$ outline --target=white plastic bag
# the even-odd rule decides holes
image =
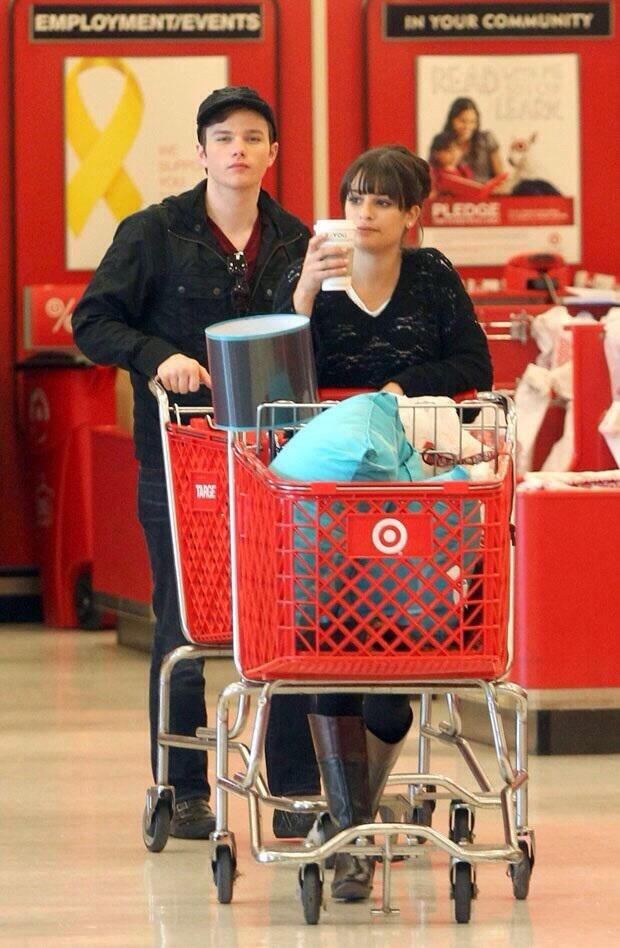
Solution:
[[[407,439],[420,452],[424,473],[429,476],[439,473],[434,459],[441,455],[446,457],[439,464],[443,471],[447,471],[459,461],[484,455],[482,443],[461,426],[457,410],[457,403],[451,398],[443,396],[432,396],[410,397],[398,395],[399,413]],[[455,457],[452,465],[446,461],[451,456]],[[450,406],[454,411],[447,410]]]
[[[517,473],[521,476],[531,469],[535,443],[549,405],[551,397],[551,374],[549,369],[531,363],[526,368],[516,388],[514,399],[517,421],[517,442],[516,461]]]

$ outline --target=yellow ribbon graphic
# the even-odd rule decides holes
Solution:
[[[71,69],[65,78],[65,125],[67,139],[82,163],[67,185],[67,214],[70,230],[78,237],[97,202],[103,198],[118,221],[142,207],[142,196],[122,165],[140,127],[144,105],[142,93],[134,75],[122,59],[103,57],[81,58]],[[81,96],[78,84],[78,75],[97,66],[107,66],[124,74],[125,84],[114,111],[105,127],[100,130],[92,120]]]

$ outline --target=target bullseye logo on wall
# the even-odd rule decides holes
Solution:
[[[68,270],[87,270],[95,268],[109,245],[120,221],[128,215],[171,194],[191,189],[204,174],[196,156],[195,117],[197,104],[212,90],[227,84],[229,69],[228,56],[106,57],[86,57],[64,58],[65,213],[66,266]]]
[[[432,518],[430,514],[421,513],[398,516],[379,516],[375,514],[356,514],[349,517],[347,523],[347,553],[353,557],[384,557],[388,556],[411,557],[422,557],[432,555],[433,548]]]

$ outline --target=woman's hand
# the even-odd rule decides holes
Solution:
[[[180,353],[171,356],[159,365],[157,375],[164,388],[178,394],[185,394],[198,391],[201,384],[211,387],[211,379],[206,369],[199,362]]]
[[[345,276],[350,270],[350,262],[352,250],[344,246],[328,242],[329,235],[323,234],[312,237],[309,242],[300,277],[293,295],[293,302],[296,313],[311,315],[315,298],[321,287],[322,281],[330,277]]]

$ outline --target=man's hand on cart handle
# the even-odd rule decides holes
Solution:
[[[201,384],[211,387],[211,378],[205,367],[197,361],[182,354],[178,353],[171,356],[159,365],[157,372],[157,376],[164,388],[178,394],[185,394],[198,391]]]

